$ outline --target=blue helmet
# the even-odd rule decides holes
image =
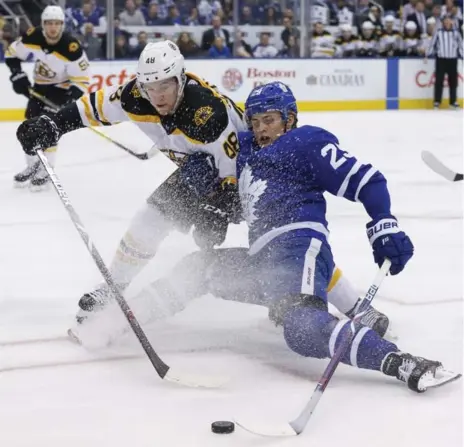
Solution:
[[[287,121],[289,112],[293,112],[296,116],[298,111],[297,109],[296,100],[290,88],[286,84],[277,81],[258,86],[252,90],[245,103],[245,114],[249,123],[252,116],[256,114],[271,112],[280,112],[284,121]]]

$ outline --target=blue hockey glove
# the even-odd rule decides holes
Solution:
[[[366,225],[368,239],[373,249],[374,260],[380,267],[386,257],[391,261],[390,273],[393,275],[400,273],[414,253],[414,247],[409,237],[404,232],[399,229],[397,221],[395,217],[391,215],[381,215]]]
[[[219,183],[218,174],[219,172],[215,165],[214,158],[212,155],[205,153],[197,152],[188,156],[186,161],[179,169],[179,179],[183,185],[192,191],[199,197],[204,197],[216,189]]]

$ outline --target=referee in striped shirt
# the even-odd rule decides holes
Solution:
[[[434,108],[438,109],[442,99],[444,75],[448,74],[449,94],[450,107],[457,109],[459,107],[457,101],[458,71],[458,58],[463,58],[463,41],[460,32],[453,27],[453,20],[448,16],[443,17],[443,27],[436,30],[431,42],[426,57],[435,56],[435,73],[434,96]]]

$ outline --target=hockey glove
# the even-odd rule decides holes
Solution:
[[[219,172],[215,165],[214,157],[210,154],[206,153],[199,152],[189,155],[179,170],[179,179],[181,183],[194,193],[197,196],[201,198],[205,197],[216,189],[219,183],[218,174]]]
[[[12,82],[13,90],[18,94],[26,96],[28,98],[30,97],[29,90],[31,88],[31,84],[26,73],[22,71],[14,73],[10,76],[10,81]]]
[[[409,237],[404,232],[399,229],[397,221],[395,217],[390,215],[380,215],[374,220],[370,222],[366,225],[368,238],[373,250],[374,260],[380,267],[386,257],[391,261],[390,273],[393,275],[400,273],[414,253],[414,247]]]
[[[61,135],[58,127],[54,121],[49,117],[45,115],[40,115],[42,116],[32,118],[25,121],[18,127],[16,134],[18,141],[20,142],[25,153],[29,155],[35,155],[38,149],[45,149],[56,145]]]
[[[66,95],[68,98],[65,104],[68,104],[77,101],[84,93],[82,90],[77,87],[73,85],[67,90]]]

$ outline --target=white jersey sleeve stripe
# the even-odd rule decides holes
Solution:
[[[84,109],[84,115],[88,123],[88,125],[93,126],[98,126],[100,125],[98,121],[94,117],[90,103],[89,98],[86,94],[85,96],[81,97],[79,101],[78,102],[78,107],[81,103]]]
[[[369,181],[372,177],[377,171],[377,169],[373,167],[371,167],[361,180],[356,191],[354,199],[355,201],[359,201],[359,195],[361,191],[361,190]]]
[[[342,197],[344,197],[345,194],[349,184],[350,178],[358,172],[362,165],[363,164],[358,161],[356,161],[356,162],[346,176],[341,185],[336,195]]]

